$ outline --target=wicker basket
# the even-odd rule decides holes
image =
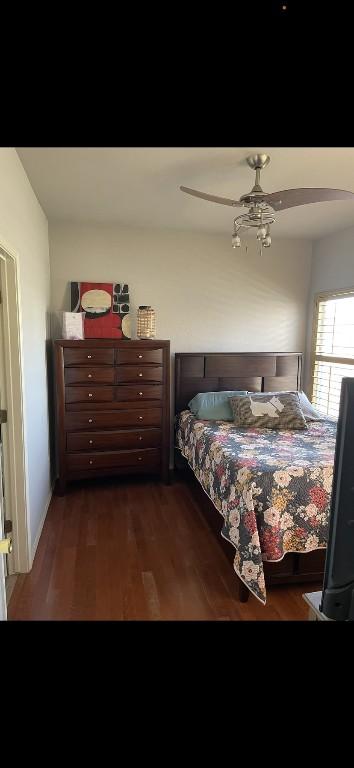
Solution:
[[[152,339],[156,338],[156,324],[155,311],[149,306],[143,305],[145,306],[139,306],[137,314],[137,337],[143,339]]]

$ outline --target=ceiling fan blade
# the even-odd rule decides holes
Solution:
[[[350,199],[354,200],[354,193],[349,191],[326,188],[297,188],[266,194],[263,201],[270,205],[275,211],[284,210],[293,207],[312,203],[336,200]]]
[[[216,196],[208,194],[192,189],[182,186],[180,186],[180,190],[194,196],[210,201],[234,207],[240,206],[243,207],[244,205],[241,201],[237,201],[230,199]]]

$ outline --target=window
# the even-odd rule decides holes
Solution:
[[[342,377],[354,377],[354,289],[347,291],[339,291],[328,294],[322,294],[318,296],[315,305],[314,331],[313,378],[312,404],[321,412],[334,417],[338,417]]]

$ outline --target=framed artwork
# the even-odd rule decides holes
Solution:
[[[131,339],[131,333],[129,295],[129,289],[127,284],[123,283],[71,282],[71,312],[85,312],[84,325],[84,332],[85,338],[104,338]]]

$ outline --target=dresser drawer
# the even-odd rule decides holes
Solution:
[[[70,471],[82,471],[100,469],[107,469],[116,467],[129,466],[151,469],[159,467],[160,461],[160,449],[146,449],[144,450],[137,450],[110,452],[102,452],[100,453],[94,452],[83,454],[68,453],[66,457],[67,461],[67,469]]]
[[[64,348],[64,362],[65,366],[86,365],[114,365],[114,349],[98,348]]]
[[[89,386],[82,387],[78,386],[67,386],[65,389],[65,395],[66,403],[74,403],[85,402],[92,404],[95,402],[112,402],[114,399],[114,387],[110,386],[93,387]]]
[[[99,367],[83,366],[81,367],[73,367],[65,368],[65,383],[68,384],[96,383],[105,384],[114,384],[115,374],[115,370],[113,367],[105,366]]]
[[[141,382],[145,381],[148,382],[154,382],[158,383],[162,382],[163,376],[163,371],[162,367],[156,366],[155,367],[149,366],[135,366],[132,365],[128,366],[119,366],[115,368],[116,379],[116,383]]]
[[[86,451],[131,449],[152,448],[159,446],[161,442],[161,430],[156,428],[148,429],[135,429],[116,431],[67,433],[67,450],[71,452],[74,451]]]
[[[136,386],[132,386],[124,385],[115,387],[116,399],[121,402],[128,401],[137,401],[135,402],[146,400],[162,400],[162,395],[163,393],[162,386],[154,385],[139,384]]]
[[[137,409],[117,411],[85,412],[68,412],[65,416],[65,429],[73,431],[84,429],[111,429],[119,427],[140,425],[143,426],[160,426],[162,423],[162,410],[159,408],[147,408],[145,409]]]
[[[116,349],[116,364],[136,364],[140,365],[149,364],[162,364],[163,358],[163,353],[162,349]]]

